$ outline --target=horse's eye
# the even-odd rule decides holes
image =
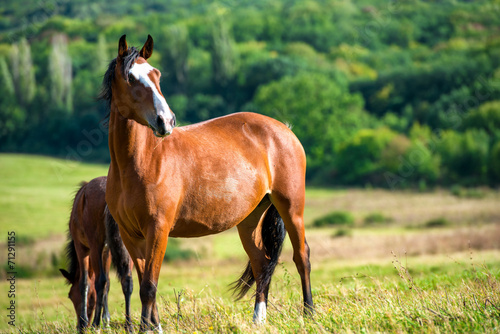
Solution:
[[[129,83],[131,83],[131,84],[135,83],[136,79],[135,78],[132,74],[129,74],[128,79]]]

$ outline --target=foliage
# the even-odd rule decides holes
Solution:
[[[350,226],[354,225],[354,216],[350,212],[342,211],[334,211],[322,217],[317,219],[313,222],[313,226],[318,227],[330,226],[334,226],[341,225]]]
[[[311,173],[321,168],[325,169],[331,167],[336,150],[340,147],[341,143],[349,139],[359,130],[373,125],[373,120],[362,108],[362,101],[358,95],[353,95],[348,92],[346,80],[341,73],[332,73],[331,77],[317,73],[304,73],[293,76],[287,76],[278,81],[272,82],[259,88],[254,99],[256,110],[291,125],[295,133],[301,141],[305,148]]]
[[[445,227],[450,225],[450,222],[445,218],[442,217],[438,218],[432,219],[424,223],[424,227],[431,228]]]
[[[187,260],[192,259],[196,257],[196,255],[192,250],[188,249],[183,249],[179,240],[173,238],[169,238],[168,244],[164,257],[164,262],[172,262],[182,260]]]
[[[402,156],[408,149],[410,144],[407,138],[396,133],[386,128],[380,128],[376,129],[367,129],[359,131],[351,140],[345,141],[338,151],[337,164],[337,172],[344,176],[344,183],[353,184],[360,181],[364,183],[382,183],[385,173],[390,172],[395,172],[401,162],[398,158]]]
[[[383,214],[379,212],[374,212],[369,214],[364,218],[364,223],[368,225],[374,225],[388,223],[392,221],[392,217],[388,217]]]
[[[466,185],[473,185],[484,184],[487,178],[489,147],[490,138],[484,130],[480,130],[472,129],[462,133],[451,131],[444,131],[441,136],[436,146],[436,150],[441,158],[442,167],[444,170],[444,181],[451,183],[460,183]]]
[[[347,228],[338,228],[332,235],[332,237],[335,238],[347,237],[352,235],[352,230]]]
[[[101,130],[100,122],[107,113],[105,106],[95,101],[106,66],[116,54],[116,44],[121,34],[127,34],[129,44],[139,46],[149,33],[155,38],[155,51],[149,62],[163,72],[161,88],[180,124],[194,123],[245,109],[263,113],[290,123],[308,153],[308,182],[319,184],[425,188],[437,185],[500,185],[499,163],[500,113],[500,39],[497,33],[500,20],[496,1],[414,1],[389,3],[383,0],[357,2],[308,0],[288,1],[267,0],[222,2],[214,1],[148,0],[140,3],[123,0],[109,2],[91,1],[54,2],[28,6],[21,2],[9,1],[3,4],[0,20],[0,151],[48,154],[65,157],[81,150],[89,140],[88,134]],[[91,154],[77,154],[80,159],[107,162],[109,157],[106,139],[92,145]],[[427,128],[425,136],[415,137],[412,133],[416,127]],[[351,151],[359,157],[354,159],[348,155]]]

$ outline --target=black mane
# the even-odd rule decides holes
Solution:
[[[116,67],[117,60],[115,57],[110,63],[107,70],[104,75],[100,94],[97,99],[106,101],[109,109],[111,103],[112,95],[112,83],[114,78]],[[129,72],[132,66],[140,55],[139,51],[134,47],[129,47],[127,52],[123,59],[122,76],[128,81]]]
[[[67,259],[68,259],[69,270],[68,270],[71,278],[73,281],[76,277],[76,275],[79,268],[79,264],[77,255],[74,243],[74,240],[72,239],[70,234],[68,232],[68,242],[65,249]],[[74,283],[68,281],[65,283],[69,284]]]

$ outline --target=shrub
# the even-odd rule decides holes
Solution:
[[[376,212],[375,212],[368,214],[364,219],[364,223],[368,225],[375,224],[377,224],[388,223],[392,221],[392,218],[384,216],[382,213]]]
[[[337,238],[351,236],[353,231],[347,228],[340,228],[336,230],[332,235],[333,238]]]
[[[424,227],[431,228],[444,227],[450,225],[450,222],[445,218],[441,217],[439,218],[431,219],[424,224]]]
[[[450,193],[455,196],[461,198],[473,198],[480,199],[485,197],[486,193],[482,190],[478,188],[467,188],[461,187],[457,185],[455,185],[450,188]]]
[[[442,168],[445,176],[445,181],[468,186],[482,184],[486,181],[488,168],[489,144],[490,138],[484,130],[478,130],[472,129],[463,133],[459,133],[452,130],[443,131],[439,142],[436,147],[437,151],[441,158]]]
[[[492,147],[490,152],[489,161],[489,172],[493,182],[497,184],[500,183],[500,141],[497,141]]]
[[[194,258],[195,258],[196,255],[194,251],[187,249],[182,249],[181,244],[180,246],[181,242],[177,239],[171,238],[169,238],[167,247],[164,258],[164,262],[171,262],[181,260],[188,260]]]
[[[333,226],[337,225],[352,226],[354,223],[354,217],[351,213],[344,211],[335,211],[323,217],[316,219],[313,223],[314,227]]]

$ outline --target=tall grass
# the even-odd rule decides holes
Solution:
[[[313,275],[313,290],[317,312],[313,318],[303,318],[300,281],[292,263],[287,262],[278,267],[271,289],[268,310],[268,321],[265,326],[257,327],[252,324],[253,300],[250,295],[240,301],[234,301],[225,288],[237,273],[239,266],[230,265],[214,269],[213,264],[202,264],[178,268],[172,266],[164,268],[159,287],[158,300],[162,326],[165,332],[198,333],[286,333],[309,332],[314,333],[337,332],[371,333],[380,332],[445,333],[497,332],[500,327],[500,252],[493,251],[475,254],[465,253],[454,254],[454,259],[438,255],[423,257],[393,258],[392,262],[383,260],[376,264],[335,264],[330,261],[318,263],[316,269],[317,275]],[[69,299],[54,303],[54,295],[66,294],[67,287],[57,288],[50,294],[42,293],[43,287],[39,286],[34,289],[35,295],[32,305],[37,311],[25,315],[16,328],[20,333],[37,332],[74,333],[76,321]],[[113,279],[110,300],[113,321],[107,333],[122,333],[123,305],[119,284]],[[132,307],[136,329],[138,326],[140,307],[136,290]],[[0,323],[0,330],[14,332]]]

